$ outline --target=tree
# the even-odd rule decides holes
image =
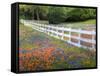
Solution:
[[[66,15],[65,17],[66,13],[65,15],[65,9],[62,7],[51,7],[49,8],[48,19],[50,24],[57,24],[63,22],[64,22]]]
[[[41,20],[45,20],[49,21],[50,24],[56,24],[64,22],[77,21],[83,21],[84,20],[96,18],[96,10],[92,8],[79,8],[67,7],[63,7],[49,6],[45,6],[37,5],[39,6],[35,5],[20,5],[19,8],[19,15],[20,19],[26,19],[39,20],[37,21]]]
[[[26,6],[28,5],[20,5],[19,8],[19,15],[21,19],[32,19],[31,6],[31,5]]]
[[[82,8],[75,8],[66,14],[70,15],[69,16],[66,20],[67,21],[83,21],[84,20],[91,19],[95,18],[96,14],[94,9]]]

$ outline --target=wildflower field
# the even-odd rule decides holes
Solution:
[[[24,25],[20,23],[19,28],[19,36],[20,34],[19,39],[19,70],[22,71],[33,71],[48,70],[61,69],[65,69],[82,68],[95,67],[96,65],[96,55],[95,51],[91,51],[88,49],[79,48],[74,46],[70,45],[66,42],[56,39],[45,34],[37,31],[33,29],[30,27],[24,26]]]

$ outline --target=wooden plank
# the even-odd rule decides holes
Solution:
[[[33,23],[32,21],[22,20],[20,22],[25,24],[27,26],[31,27],[36,30],[42,32],[47,33],[49,35],[59,39],[62,40],[66,41],[66,40],[71,44],[75,46],[81,47],[84,46],[82,47],[86,47],[90,48],[90,47],[94,48],[95,44],[96,44],[95,37],[96,32],[95,31],[91,31],[78,29],[67,28],[55,26],[41,24],[37,23]],[[67,32],[69,33],[64,33]]]

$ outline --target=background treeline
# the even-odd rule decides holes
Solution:
[[[96,17],[96,10],[92,8],[79,8],[67,7],[63,7],[49,6],[44,6],[30,5],[20,5],[19,14],[20,19],[27,19],[42,20],[46,20],[51,24],[56,24],[64,22],[71,22],[78,21],[82,21],[90,19],[95,19]]]

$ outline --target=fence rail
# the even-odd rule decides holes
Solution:
[[[59,39],[67,42],[72,45],[79,47],[87,48],[91,49],[95,49],[96,42],[95,38],[96,32],[93,30],[91,31],[79,29],[75,29],[62,27],[60,26],[61,27],[57,26],[54,26],[43,24],[36,23],[32,21],[28,20],[20,20],[20,22],[27,26],[29,26],[38,31],[43,32],[49,35]]]

